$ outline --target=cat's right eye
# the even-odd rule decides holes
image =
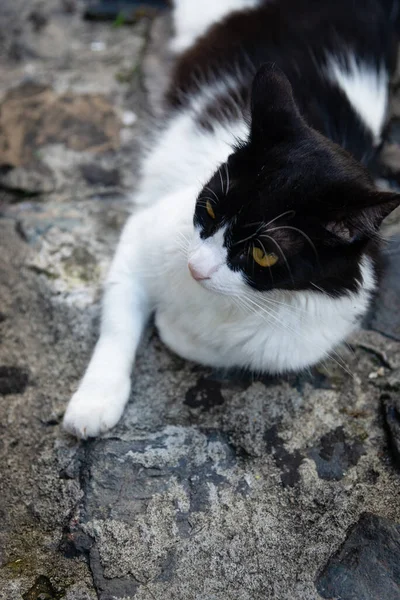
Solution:
[[[215,214],[210,201],[208,200],[207,199],[206,205],[206,209],[209,216],[213,219],[215,219]]]
[[[278,256],[273,253],[267,253],[257,246],[253,246],[253,250],[252,252],[254,261],[261,267],[270,267],[276,264],[278,260]]]

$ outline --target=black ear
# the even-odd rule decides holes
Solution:
[[[374,191],[364,193],[363,198],[363,204],[356,207],[352,206],[349,210],[329,221],[326,227],[331,233],[333,233],[343,241],[350,243],[364,237],[370,237],[375,235],[378,231],[384,219],[394,210],[400,205],[400,194],[389,192]]]
[[[281,69],[272,63],[265,63],[258,71],[255,76],[252,87],[251,112],[252,121],[251,128],[251,136],[253,140],[260,139],[268,139],[272,141],[278,141],[286,136],[294,133],[303,122],[293,97],[292,87],[288,79]]]

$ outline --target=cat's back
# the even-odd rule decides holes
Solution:
[[[398,0],[300,0],[265,0],[248,9],[235,10],[206,30],[189,49],[178,58],[168,95],[171,105],[181,105],[185,103],[185,96],[211,81],[224,70],[256,70],[263,62],[277,62],[281,68],[290,78],[294,71],[304,71],[312,58],[315,68],[327,54],[344,52],[350,48],[358,56],[374,62],[393,59],[390,31],[398,22]]]
[[[389,77],[395,66],[397,54],[397,32],[399,17],[399,0],[277,0],[266,0],[251,8],[232,12],[206,30],[189,49],[178,58],[167,96],[167,101],[173,115],[190,109],[200,130],[212,132],[222,124],[249,117],[251,83],[259,67],[266,62],[277,64],[290,80],[299,110],[309,124],[353,154],[356,159],[367,164],[374,157],[374,149],[379,145],[387,111]]]
[[[353,154],[356,159],[367,164],[375,155],[387,113],[389,75],[394,66],[397,46],[394,33],[398,19],[398,0],[268,0],[253,6],[230,12],[206,29],[188,49],[177,57],[166,99],[170,116],[162,126],[152,150],[144,163],[142,188],[136,198],[137,204],[151,204],[167,193],[207,180],[218,165],[225,161],[238,142],[247,139],[251,85],[258,68],[265,62],[275,63],[284,71],[292,85],[297,104],[308,123]],[[202,12],[202,6],[199,2],[192,10]]]

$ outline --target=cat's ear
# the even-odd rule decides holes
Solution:
[[[288,79],[281,69],[272,63],[263,64],[256,74],[252,86],[251,109],[251,139],[256,140],[262,139],[273,141],[278,141],[291,134],[303,123],[294,99],[291,85]]]
[[[345,211],[345,214],[339,215],[327,223],[326,228],[340,239],[348,243],[353,242],[365,236],[370,237],[377,233],[384,219],[394,210],[400,205],[400,194],[392,192],[383,192],[374,190],[364,194],[364,205],[354,208],[354,206]]]

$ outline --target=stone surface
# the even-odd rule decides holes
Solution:
[[[398,235],[390,239],[387,246],[385,254],[385,269],[376,303],[377,308],[371,323],[372,328],[396,340],[400,340],[400,236]]]
[[[27,81],[7,92],[0,106],[0,166],[24,166],[33,162],[44,146],[54,143],[61,144],[75,151],[103,152],[114,149],[119,145],[119,124],[113,108],[101,94],[86,94],[78,95],[69,93],[57,96],[52,89],[44,85]]]
[[[323,598],[338,598],[342,600],[400,600],[400,526],[386,519],[370,514],[364,514],[351,530],[344,543],[336,555],[329,560],[328,564],[318,579],[317,588]]]
[[[382,394],[381,398],[384,418],[387,429],[389,448],[392,453],[398,467],[400,467],[400,393],[399,395],[400,387],[400,382],[397,375],[397,381],[395,387],[393,384],[393,378],[387,387],[392,390],[392,393],[386,393]]]
[[[361,439],[348,442],[342,427],[338,427],[324,435],[320,440],[317,446],[313,448],[309,451],[309,455],[315,462],[318,474],[320,478],[328,480],[338,480],[342,479],[349,468],[356,465],[361,457],[365,452]]]
[[[85,368],[98,329],[100,284],[109,264],[137,182],[142,139],[149,122],[149,113],[162,114],[161,98],[171,61],[165,47],[170,26],[168,18],[124,28],[82,20],[83,1],[2,0],[0,10],[1,77],[0,98],[1,107],[31,106],[19,120],[9,112],[17,131],[33,134],[2,149],[0,223],[0,599],[139,600],[322,600],[321,573],[333,583],[331,566],[345,559],[347,543],[356,544],[351,532],[363,513],[379,515],[374,533],[387,530],[380,519],[400,523],[398,392],[400,388],[400,342],[397,338],[399,213],[388,218],[384,232],[395,237],[389,248],[390,269],[366,328],[353,337],[348,346],[311,373],[279,379],[212,372],[181,360],[166,350],[150,326],[135,366],[131,401],[119,426],[99,440],[79,444],[59,428],[65,406]],[[95,114],[88,115],[87,106],[103,108],[112,121],[106,148],[97,140],[104,132]],[[400,165],[396,158],[381,173],[381,185],[395,185]],[[357,568],[348,573],[361,589],[367,585]],[[68,130],[62,123],[73,108],[73,127]],[[46,132],[37,129],[37,114],[46,122]],[[77,139],[75,125],[82,118],[83,134]],[[395,126],[389,142],[398,150]],[[6,122],[0,135],[12,136]],[[379,535],[369,554],[379,551]],[[38,106],[31,105],[30,88]],[[378,577],[388,578],[384,567]]]
[[[0,395],[16,394],[23,393],[28,383],[29,377],[28,373],[23,369],[19,368],[15,366],[0,366]]]

